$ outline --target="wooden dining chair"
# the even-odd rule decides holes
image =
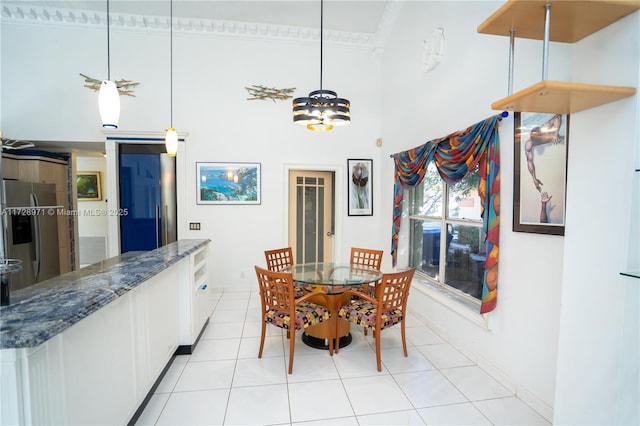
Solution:
[[[351,247],[350,262],[352,264],[366,266],[379,270],[381,269],[382,255],[383,257],[383,250],[378,250],[355,247]],[[376,286],[367,284],[362,287],[364,292],[373,296],[373,291]],[[367,328],[364,329],[364,334],[367,335]]]
[[[330,301],[326,293],[319,291],[310,292],[299,298],[295,298],[292,274],[288,273],[272,271],[255,266],[256,273],[260,292],[262,321],[261,336],[258,358],[262,358],[267,323],[284,329],[291,333],[288,374],[292,374],[295,343],[295,330],[302,330],[330,319]],[[325,306],[308,301],[312,297],[320,297],[326,302]],[[329,339],[329,354],[333,356],[333,339]]]
[[[401,324],[401,334],[404,356],[408,356],[406,344],[405,327],[406,308],[409,291],[415,268],[411,268],[401,272],[385,273],[376,287],[375,296],[356,290],[348,290],[345,294],[351,293],[354,297],[339,309],[337,314],[338,318],[343,318],[366,329],[371,328],[374,334],[376,350],[377,370],[381,372],[380,335],[381,330],[388,328],[399,323]]]

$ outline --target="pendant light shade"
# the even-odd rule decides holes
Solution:
[[[107,55],[108,75],[107,80],[102,81],[99,92],[99,109],[103,127],[108,128],[117,128],[120,114],[120,101],[118,89],[115,83],[110,79],[110,23],[109,0],[107,0]]]
[[[293,100],[293,119],[295,124],[306,125],[309,130],[318,131],[327,131],[332,130],[334,126],[339,126],[349,124],[350,120],[350,103],[348,99],[338,98],[336,92],[328,90],[317,90],[310,93],[308,97],[297,98]]]
[[[178,136],[175,128],[171,127],[166,130],[165,143],[166,151],[168,156],[176,156],[178,148]]]
[[[323,0],[321,0],[320,48],[320,89],[310,92],[308,97],[301,97],[293,99],[293,123],[305,126],[310,130],[315,131],[330,131],[336,126],[346,125],[350,123],[350,100],[338,97],[336,92],[322,88],[323,64]]]
[[[177,155],[178,145],[178,137],[176,129],[173,126],[173,83],[172,85],[173,77],[173,40],[172,36],[173,28],[173,1],[171,0],[170,3],[170,75],[170,119],[171,123],[170,127],[166,129],[165,144],[167,155],[174,157]]]
[[[99,109],[103,127],[108,128],[117,128],[120,114],[120,102],[118,90],[116,85],[113,81],[105,80],[101,84],[99,92]]]

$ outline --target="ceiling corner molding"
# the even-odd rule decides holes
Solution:
[[[212,37],[246,39],[265,39],[276,41],[316,44],[319,39],[319,29],[315,28],[221,20],[185,18],[173,18],[174,31],[187,35],[197,35]],[[6,1],[1,10],[1,22],[6,23],[49,26],[79,26],[91,28],[106,26],[106,12],[87,11],[26,5]],[[164,16],[124,15],[111,13],[111,30],[158,32],[165,32],[169,30],[169,18]],[[328,43],[360,48],[373,49],[376,34],[330,30],[324,30],[324,40]]]
[[[382,53],[390,35],[394,27],[404,5],[404,0],[388,0],[386,3],[385,9],[380,21],[376,32],[374,35],[372,49],[374,53]]]

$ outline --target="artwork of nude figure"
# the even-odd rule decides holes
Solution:
[[[562,118],[560,114],[556,114],[548,121],[539,127],[537,126],[532,129],[529,135],[529,138],[525,144],[525,153],[527,161],[527,167],[533,179],[533,183],[538,191],[541,192],[541,188],[543,184],[536,176],[536,172],[534,160],[534,148],[537,146],[550,143],[557,144],[563,141],[565,137],[559,134],[560,128],[562,124]]]
[[[520,193],[521,198],[520,223],[527,224],[564,225],[564,206],[566,183],[566,162],[568,117],[558,114],[522,113],[521,132],[521,139],[522,143]],[[531,179],[524,174],[525,164]]]

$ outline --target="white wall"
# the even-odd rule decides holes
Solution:
[[[513,120],[511,116],[500,124],[501,154],[501,202],[500,261],[497,309],[485,316],[461,315],[431,295],[417,290],[412,293],[412,305],[443,335],[502,381],[550,421],[562,423],[589,422],[589,411],[582,408],[602,406],[595,390],[604,386],[608,375],[618,378],[611,386],[611,400],[601,410],[609,415],[624,398],[618,383],[621,370],[610,363],[603,369],[600,357],[612,362],[620,357],[637,372],[638,358],[622,357],[621,347],[638,349],[632,333],[637,329],[637,302],[632,302],[636,315],[627,314],[627,338],[623,343],[620,328],[625,318],[621,282],[613,294],[612,306],[604,310],[595,307],[596,299],[602,304],[612,283],[623,280],[617,274],[627,259],[630,202],[619,200],[630,193],[631,159],[603,161],[605,146],[613,148],[615,153],[628,152],[637,141],[636,98],[629,99],[571,116],[569,170],[567,237],[512,232],[513,178]],[[507,95],[509,38],[476,33],[477,27],[504,2],[406,2],[383,57],[383,156],[420,145],[429,140],[447,135],[499,112],[490,110],[490,103]],[[600,43],[588,38],[577,45],[550,43],[549,79],[638,86],[637,13],[598,36]],[[514,91],[541,80],[542,41],[515,39]],[[446,51],[444,61],[434,70],[426,74],[421,71],[422,43],[437,26],[445,29]],[[612,335],[598,343],[599,352],[593,346],[590,326],[600,322],[602,326],[595,327],[604,337],[608,332]],[[385,183],[383,207],[392,204],[392,182],[389,178]],[[393,163],[383,160],[383,175],[393,176]],[[580,382],[598,368],[590,389]],[[399,265],[407,261],[406,252],[400,245]],[[558,360],[558,337],[566,354]],[[382,223],[392,223],[389,208]],[[593,156],[584,152],[584,145],[593,147]],[[595,351],[600,354],[593,359],[584,355]],[[594,238],[594,224],[602,235]],[[594,422],[608,423],[602,416]],[[565,307],[568,302],[575,311]],[[554,417],[554,407],[560,413]]]
[[[92,247],[83,247],[82,242],[82,237],[99,237],[105,239],[104,249],[106,255],[106,249],[108,242],[108,222],[107,193],[108,183],[106,169],[106,161],[104,157],[86,156],[77,155],[76,160],[76,168],[78,173],[85,172],[99,172],[101,179],[101,188],[102,200],[98,201],[79,201],[77,204],[77,212],[78,236],[80,240],[79,258],[80,266],[102,259],[97,259],[97,253],[87,253],[87,249]]]
[[[638,202],[638,187],[632,188],[634,168],[638,167],[637,156],[640,134],[638,130],[639,103],[638,95],[576,114],[572,117],[568,175],[567,231],[566,235],[559,348],[554,421],[559,424],[640,424],[640,331],[640,280],[621,276],[621,272],[640,265],[637,249],[632,260],[630,247],[638,244],[637,203],[635,207],[635,225],[631,226],[632,199]],[[576,80],[639,87],[640,13],[637,12],[575,44],[573,68]]]

